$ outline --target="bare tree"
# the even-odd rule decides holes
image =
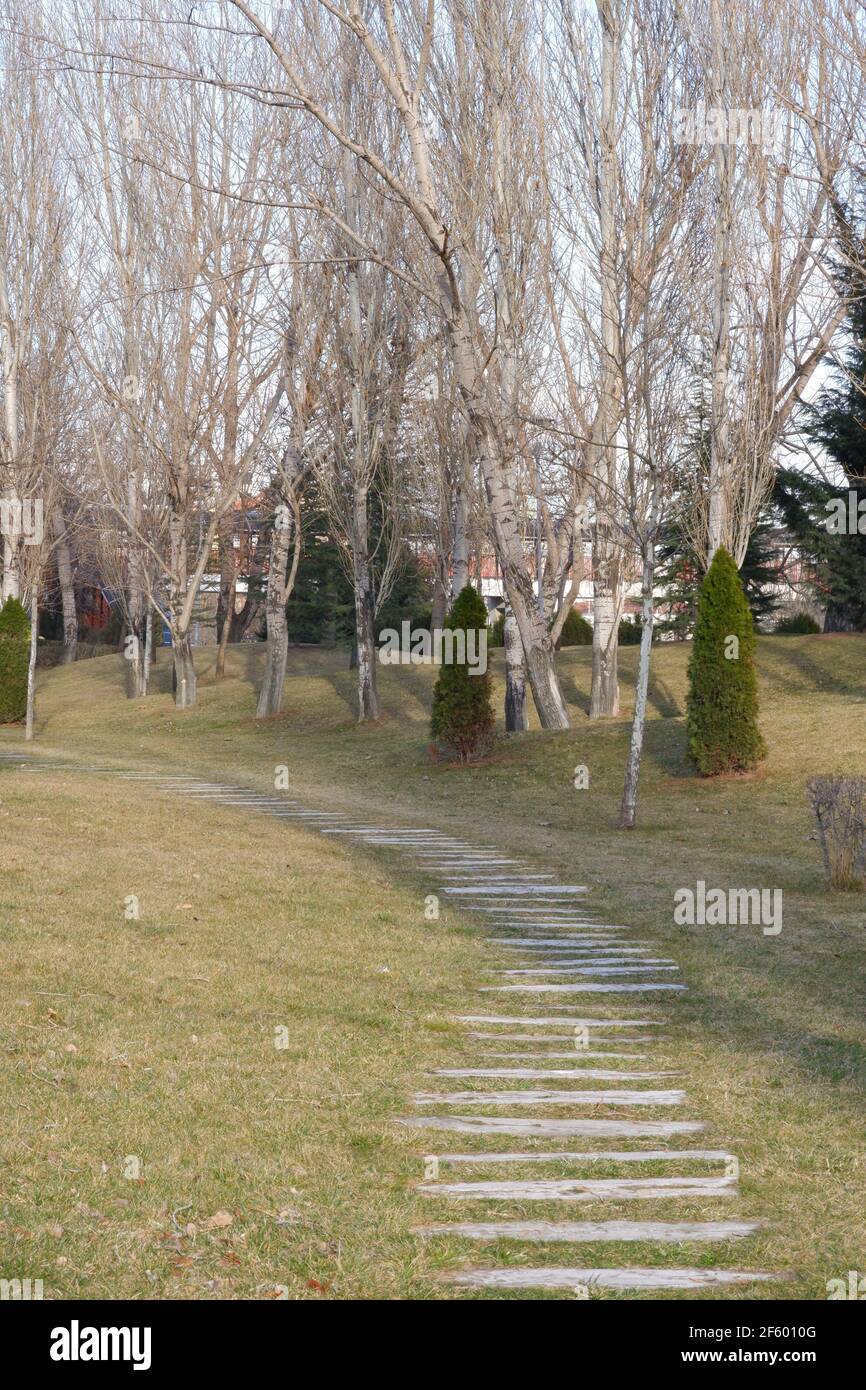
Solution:
[[[569,720],[556,677],[551,641],[536,606],[519,523],[509,483],[508,452],[484,386],[487,346],[473,331],[472,318],[462,289],[459,260],[459,233],[451,224],[442,197],[441,178],[422,112],[435,49],[438,58],[447,42],[439,36],[435,4],[427,6],[420,16],[414,3],[397,4],[385,0],[380,21],[355,0],[343,6],[332,0],[319,0],[314,11],[304,15],[307,42],[284,42],[244,0],[232,1],[273,52],[289,84],[289,99],[299,102],[342,148],[365,165],[380,192],[400,205],[424,239],[430,272],[414,286],[438,307],[448,330],[457,384],[478,452],[503,579],[519,627],[535,702],[543,727],[568,727]],[[320,33],[322,16],[337,26],[359,50],[376,77],[381,95],[397,114],[405,137],[408,166],[392,159],[387,149],[345,127],[314,61],[315,53],[332,52]],[[373,249],[365,242],[360,246],[368,256]]]
[[[553,10],[551,78],[562,98],[548,141],[552,201],[557,224],[548,236],[549,298],[555,339],[563,371],[562,429],[574,439],[573,463],[591,496],[593,593],[593,675],[590,708],[592,718],[619,713],[618,630],[627,581],[626,530],[618,511],[627,492],[625,430],[633,335],[645,312],[650,281],[690,230],[684,214],[698,167],[695,149],[674,143],[671,106],[688,99],[694,78],[684,64],[684,34],[676,4],[597,0],[597,27],[580,5],[563,0]],[[575,503],[582,510],[588,497],[580,492]]]
[[[707,344],[710,379],[710,465],[706,496],[698,499],[693,526],[698,552],[710,559],[721,544],[741,563],[758,515],[772,484],[777,452],[793,426],[798,404],[846,311],[830,272],[830,245],[838,230],[837,180],[847,162],[851,122],[835,120],[840,65],[828,60],[826,43],[815,44],[815,26],[803,13],[749,0],[728,7],[711,0],[708,33],[695,26],[692,37],[695,54],[706,70],[710,105],[698,112],[691,138],[711,152],[712,242],[709,302],[695,295],[693,325],[698,340]],[[857,109],[864,78],[848,65],[847,100]]]
[[[269,319],[266,305],[279,287],[264,277],[271,213],[269,201],[255,197],[259,182],[270,173],[264,160],[271,149],[268,112],[217,86],[190,82],[162,87],[160,101],[134,111],[134,157],[147,176],[148,202],[135,216],[133,242],[147,267],[146,284],[135,283],[111,212],[112,245],[124,286],[119,320],[112,300],[102,303],[78,335],[79,349],[104,396],[124,422],[129,446],[123,457],[104,437],[95,439],[101,479],[127,537],[131,594],[144,584],[171,630],[177,706],[195,703],[196,685],[190,631],[202,577],[210,564],[213,545],[250,476],[276,414],[282,390],[283,343],[278,322]],[[178,44],[189,67],[196,71],[221,57],[217,41],[190,28]],[[128,61],[151,76],[169,63],[167,51],[156,42],[144,57],[135,45]],[[122,382],[104,361],[104,340],[121,342]],[[136,669],[143,665],[144,630],[130,599]],[[129,298],[135,308],[133,329],[129,329]]]
[[[44,47],[37,10],[28,20],[13,9],[4,13],[0,22],[0,63],[4,69],[3,117],[0,121],[0,378],[4,395],[0,426],[0,509],[3,537],[2,598],[21,597],[24,550],[41,550],[42,533],[50,521],[42,491],[46,475],[45,444],[57,422],[53,418],[56,378],[66,364],[67,336],[64,321],[63,256],[72,237],[73,220],[59,154],[60,112],[53,95],[40,81],[39,66]]]
[[[326,338],[332,302],[330,290],[331,273],[327,265],[303,264],[304,241],[296,219],[291,219],[289,235],[293,261],[286,349],[286,442],[275,471],[273,486],[275,505],[272,519],[267,578],[266,615],[268,649],[264,676],[260,690],[257,709],[258,717],[271,717],[280,713],[287,660],[287,631],[286,606],[293,590],[301,551],[301,497],[310,466],[306,448],[307,435],[319,396],[318,375]]]

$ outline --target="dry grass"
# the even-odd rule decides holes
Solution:
[[[247,812],[198,806],[190,814],[164,796],[124,783],[43,774],[43,778],[0,772],[2,830],[0,916],[6,967],[0,989],[3,1024],[2,1277],[43,1278],[47,1298],[242,1298],[274,1296],[279,1284],[298,1297],[407,1297],[424,1287],[424,1269],[411,1236],[412,1143],[390,1122],[425,1069],[454,1054],[442,1016],[473,969],[477,947],[445,923],[425,924],[421,896],[390,885],[384,873],[360,864],[326,841]],[[140,920],[126,920],[124,902],[130,893],[140,897]],[[286,1048],[276,1047],[278,1027],[285,1027]],[[221,1211],[231,1215],[230,1225],[213,1224]]]
[[[8,1219],[20,1228],[13,1272],[35,1276],[71,1243],[59,1291],[79,1295],[250,1296],[269,1280],[316,1297],[310,1278],[345,1297],[428,1294],[433,1269],[489,1253],[458,1241],[421,1249],[405,1233],[419,1214],[448,1219],[406,1195],[425,1141],[393,1134],[389,1120],[437,1054],[453,1063],[460,1045],[442,1021],[455,1003],[468,1003],[481,948],[458,927],[425,928],[419,906],[430,884],[401,871],[394,856],[351,854],[247,814],[197,807],[193,819],[147,793],[130,817],[121,784],[61,782],[50,805],[19,775],[0,773],[4,812],[20,798],[12,835],[19,879],[3,874],[4,917],[16,935],[14,996],[30,1000],[13,1045],[25,1047],[11,1078],[18,1100],[18,1159],[1,1177],[31,1204]],[[741,1161],[739,1216],[764,1218],[766,1229],[735,1247],[539,1246],[529,1256],[558,1263],[719,1263],[788,1271],[792,1298],[825,1298],[827,1280],[865,1266],[864,1151],[864,896],[828,890],[810,823],[804,783],[813,774],[860,771],[866,766],[866,639],[805,637],[758,642],[768,762],[755,777],[699,781],[682,762],[685,650],[664,646],[655,654],[638,830],[628,835],[614,829],[627,741],[627,720],[588,724],[589,653],[578,649],[562,654],[563,685],[576,717],[572,732],[503,741],[482,768],[432,766],[426,749],[431,670],[393,667],[380,672],[385,716],[375,729],[352,724],[352,676],[335,654],[292,653],[283,718],[258,724],[252,716],[261,652],[247,647],[229,651],[229,679],[216,686],[203,656],[199,708],[177,717],[165,692],[136,705],[123,699],[121,660],[110,657],[47,673],[40,684],[38,750],[139,766],[170,765],[268,788],[276,764],[287,764],[296,793],[333,808],[392,814],[526,851],[594,889],[593,907],[631,924],[682,965],[690,992],[668,1010],[674,1019],[659,1063],[680,1070],[708,1146],[730,1149]],[[775,938],[748,927],[674,928],[673,891],[703,878],[709,885],[783,889],[784,930]],[[723,1217],[723,1203],[605,1207],[611,1218]],[[144,877],[166,928],[127,925],[118,904]],[[118,1158],[144,1147],[146,1182],[136,1189],[119,1177]],[[285,1020],[299,1049],[270,1056],[272,1026]],[[222,1207],[238,1211],[228,1231],[203,1234],[200,1223]],[[56,1007],[79,1053],[63,1055],[66,1033],[46,1020],[43,1005]],[[49,1076],[97,1068],[77,1092]],[[172,1238],[172,1210],[198,1226],[195,1237]],[[68,992],[70,1006],[35,996],[37,986]],[[290,1206],[303,1214],[297,1226],[278,1226],[275,1214]],[[590,768],[590,790],[574,791],[575,764]],[[501,1215],[563,1216],[536,1204]],[[622,653],[625,704],[636,653]],[[285,899],[286,845],[292,845],[292,898]],[[39,1232],[54,1221],[65,1227],[59,1242]],[[527,1258],[506,1246],[493,1251],[500,1260]],[[567,1212],[598,1220],[598,1206]],[[77,1201],[102,1216],[75,1215]],[[772,1285],[746,1296],[779,1296]],[[242,1264],[221,1267],[230,1249]]]

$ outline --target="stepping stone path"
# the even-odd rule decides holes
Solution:
[[[738,1196],[734,1156],[723,1150],[683,1146],[684,1137],[701,1133],[701,1120],[670,1118],[670,1110],[688,1105],[687,1092],[651,1084],[676,1074],[653,1068],[651,1048],[663,1041],[670,1016],[658,1017],[660,1003],[675,1003],[687,984],[669,978],[677,963],[652,953],[651,943],[632,937],[628,925],[598,921],[588,910],[586,886],[559,883],[551,872],[502,854],[492,845],[469,842],[433,829],[376,825],[244,787],[187,776],[49,763],[4,750],[0,763],[35,773],[61,770],[106,775],[147,783],[174,795],[297,821],[331,835],[398,852],[453,909],[479,914],[490,950],[489,976],[502,982],[478,984],[479,1012],[457,1015],[467,1045],[482,1061],[476,1065],[462,1054],[456,1065],[431,1073],[444,1087],[414,1094],[415,1111],[395,1122],[422,1135],[462,1135],[478,1146],[467,1151],[423,1155],[425,1178],[415,1190],[444,1209],[478,1203],[485,1218],[433,1221],[417,1228],[418,1239],[466,1242],[469,1251],[486,1242],[506,1243],[516,1252],[515,1263],[460,1266],[441,1277],[448,1283],[470,1289],[509,1291],[562,1290],[588,1297],[594,1288],[620,1291],[721,1289],[781,1278],[762,1270],[628,1264],[627,1249],[635,1241],[665,1249],[742,1240],[760,1229],[758,1223],[731,1219],[729,1208],[710,1220],[654,1219],[650,1208],[642,1219],[608,1219],[604,1208],[621,1203],[731,1202]],[[623,1245],[623,1262],[612,1267],[524,1262],[520,1249],[546,1243]],[[592,1205],[594,1220],[530,1220],[510,1212],[535,1203]],[[628,1167],[638,1163],[664,1165],[663,1175],[628,1177]],[[447,1080],[471,1081],[472,1089],[449,1091]],[[570,1147],[573,1139],[600,1141],[600,1147]],[[486,1171],[483,1178],[455,1176],[477,1166]],[[533,1176],[511,1178],[507,1171],[527,1166]],[[611,1139],[628,1141],[625,1149],[609,1147]],[[559,996],[583,996],[574,1002],[555,1003]],[[538,1087],[548,1077],[557,1089]]]

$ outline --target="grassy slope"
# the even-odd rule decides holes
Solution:
[[[405,1297],[425,1287],[412,1225],[410,1142],[389,1121],[424,1068],[448,1061],[455,1046],[439,1019],[477,968],[475,944],[446,925],[432,933],[419,900],[367,864],[360,893],[358,864],[329,841],[244,812],[201,806],[190,816],[163,796],[126,784],[50,774],[50,798],[38,800],[33,775],[0,772],[1,865],[0,934],[7,964],[0,989],[3,1046],[0,1276],[43,1279],[47,1298],[268,1297],[282,1284],[290,1297]],[[140,920],[125,920],[124,899],[133,892],[140,897]],[[226,1210],[232,1225],[208,1230],[208,1220]],[[285,1026],[287,1047],[275,1047],[277,1027]],[[125,1160],[140,1158],[140,1176]]]
[[[426,724],[433,672],[420,667],[380,671],[385,716],[377,728],[353,727],[352,677],[340,656],[292,653],[282,719],[259,724],[251,717],[262,652],[242,647],[229,652],[230,678],[217,687],[201,654],[200,707],[179,717],[161,692],[136,705],[123,699],[121,660],[110,656],[46,674],[39,684],[39,750],[191,769],[268,787],[276,764],[287,764],[297,791],[333,808],[388,811],[526,850],[594,889],[593,906],[634,925],[682,964],[691,992],[675,1006],[676,1025],[658,1062],[683,1070],[694,1114],[708,1122],[707,1143],[730,1148],[742,1160],[740,1215],[764,1217],[770,1226],[723,1261],[791,1270],[793,1297],[824,1297],[825,1280],[861,1266],[866,1239],[864,1216],[864,899],[826,892],[805,806],[804,782],[812,772],[866,768],[866,640],[854,638],[763,639],[758,646],[769,761],[755,778],[702,782],[682,762],[685,650],[664,645],[655,652],[639,829],[628,836],[614,830],[628,730],[627,720],[591,725],[586,719],[590,653],[576,648],[561,657],[562,683],[575,715],[572,732],[503,742],[486,766],[464,771],[430,764]],[[353,1129],[339,1096],[370,1080],[368,1052],[353,1056],[351,1027],[331,1072],[323,1070],[316,992],[299,982],[297,1000],[306,1040],[299,1077],[325,1092],[335,1109],[310,1125],[311,1146],[337,1146],[343,1180],[361,1203],[350,1276],[325,1258],[322,1267],[344,1294],[403,1290],[424,1288],[423,1270],[469,1251],[457,1245],[414,1257],[400,1235],[409,1212],[401,1193],[420,1143],[389,1138],[385,1118],[415,1081],[430,1043],[421,1019],[447,1011],[469,979],[478,948],[458,931],[426,932],[417,910],[425,885],[395,878],[386,901],[408,932],[392,1005],[406,1012],[404,1032],[373,1073],[370,1105],[379,1107],[375,1175],[360,1194],[345,1135]],[[264,957],[279,966],[283,933],[274,931],[275,869],[289,830],[268,824],[249,841],[232,813],[200,810],[209,828],[194,841],[211,924],[197,948],[204,953],[218,931],[225,986],[244,965],[243,994],[259,1020],[256,1048],[273,1010],[259,1004],[264,982],[284,999],[279,970],[247,972],[247,932],[261,931]],[[308,895],[312,948],[301,970],[319,961],[324,940],[343,979],[343,1006],[352,1010],[355,943],[371,930],[350,865],[363,875],[365,909],[371,858],[349,857],[307,839],[293,866]],[[90,932],[116,931],[117,903],[131,890],[127,859],[160,885],[177,823],[155,796],[145,857],[133,841],[81,868],[92,896],[69,897],[69,933],[88,901]],[[785,896],[784,931],[774,939],[753,928],[674,928],[673,891],[699,878],[714,886],[782,888]],[[313,902],[326,853],[329,891],[346,877],[343,925],[336,939]],[[41,920],[52,935],[26,949],[55,981],[57,894],[46,878]],[[18,776],[15,789],[30,823],[24,872],[55,851]],[[336,1241],[356,1228],[328,1205],[334,1177],[326,1162],[315,1226]],[[585,1247],[572,1262],[666,1261],[639,1247]],[[252,901],[241,938],[227,903],[212,900],[235,845],[233,903]],[[608,1213],[616,1217],[721,1216],[721,1210],[632,1204]],[[185,875],[193,850],[183,843],[161,911],[194,899]],[[122,816],[119,786],[97,803],[107,847]],[[237,1022],[224,990],[213,1006],[237,1056]],[[671,1263],[715,1261],[712,1249],[667,1252]],[[237,1085],[271,1094],[253,1062]],[[248,1130],[246,1153],[275,1138],[267,1125]],[[624,699],[628,705],[636,652],[622,652]],[[590,790],[575,792],[571,779],[577,762],[590,768]],[[178,1109],[199,1075],[191,1070],[171,1093]],[[214,1091],[227,1062],[217,1050],[207,1071]],[[149,1041],[150,1065],[163,1067],[160,1035]],[[378,955],[392,935],[374,931],[368,950]],[[84,802],[75,783],[64,826]],[[206,1112],[193,1150],[201,1153],[209,1132]],[[17,934],[33,903],[18,899]],[[47,1191],[44,1208],[60,1221],[58,1202]],[[373,1233],[373,1255],[363,1262],[364,1232]],[[137,1151],[119,1134],[114,1155]],[[216,1189],[194,1212],[223,1202]],[[104,1147],[108,1133],[103,1121],[95,1127]],[[166,653],[157,680],[167,686]],[[431,990],[413,1006],[413,989]],[[80,866],[80,846],[65,849]],[[438,977],[417,975],[424,962]],[[154,1122],[167,1096],[155,1098]],[[533,1203],[531,1216],[553,1215]],[[598,1208],[569,1211],[596,1218]]]

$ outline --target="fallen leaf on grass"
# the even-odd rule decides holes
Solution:
[[[287,1207],[279,1212],[276,1218],[276,1224],[279,1226],[288,1226],[298,1224],[302,1219],[302,1214],[297,1208]]]
[[[234,1217],[229,1211],[221,1209],[202,1223],[203,1229],[209,1230],[225,1228],[232,1224]]]

